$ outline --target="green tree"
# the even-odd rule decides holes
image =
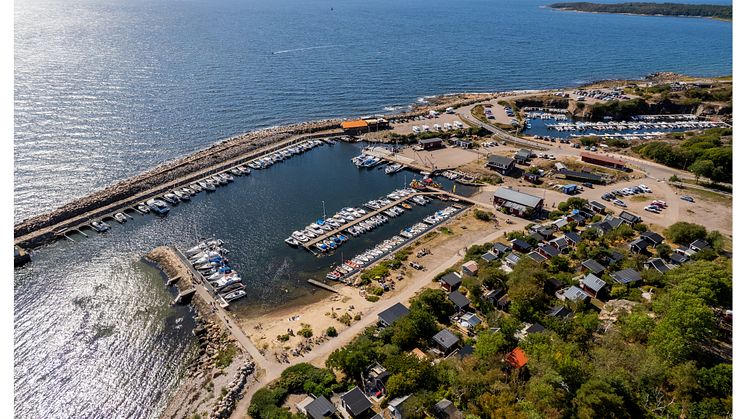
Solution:
[[[704,177],[711,178],[712,174],[715,167],[713,162],[710,160],[698,160],[689,166],[688,170],[692,172],[695,176],[695,181],[699,182],[700,177]]]
[[[703,239],[708,235],[705,227],[697,224],[686,222],[676,222],[668,227],[664,232],[665,236],[672,242],[686,245],[698,239]]]
[[[420,310],[431,313],[440,323],[446,324],[449,322],[449,318],[455,311],[453,304],[449,301],[445,292],[441,289],[426,289],[411,301],[411,310]]]
[[[618,380],[598,378],[592,378],[583,384],[577,392],[573,400],[573,404],[576,410],[577,416],[582,419],[593,419],[601,417],[606,418],[630,418],[634,417],[628,408],[625,398],[623,386]]]
[[[479,334],[475,347],[475,355],[480,359],[485,361],[490,360],[494,360],[495,358],[500,356],[509,348],[510,344],[501,334],[490,331],[485,331]]]

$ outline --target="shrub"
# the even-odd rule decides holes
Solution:
[[[233,359],[237,352],[237,347],[233,343],[229,343],[224,347],[219,349],[217,353],[217,358],[215,363],[217,367],[222,369],[228,366],[232,363]]]
[[[490,221],[492,218],[492,214],[486,211],[481,210],[479,209],[475,209],[474,214],[475,218],[482,221]]]
[[[311,325],[306,324],[302,324],[301,327],[302,328],[298,331],[298,335],[303,336],[301,337],[309,338],[313,336],[313,331],[310,326]]]
[[[336,329],[332,326],[331,326],[326,329],[326,336],[331,337],[336,337],[338,334]]]

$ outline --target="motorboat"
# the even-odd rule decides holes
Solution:
[[[126,215],[120,212],[114,215],[115,220],[120,223],[124,223],[128,220],[127,219]]]
[[[182,192],[183,191],[177,190],[172,191],[172,192],[180,201],[190,200],[191,198],[190,194]]]
[[[250,175],[251,171],[252,170],[242,165],[239,166],[237,166],[237,169],[244,175]]]
[[[298,247],[300,244],[300,242],[292,237],[289,237],[284,240],[286,244],[287,244],[292,247]]]
[[[246,296],[246,292],[243,290],[236,290],[224,295],[223,297],[225,301],[230,302],[241,298]]]
[[[159,215],[163,215],[167,214],[170,210],[169,206],[163,201],[159,199],[151,199],[145,202],[151,210]]]
[[[230,172],[235,176],[240,176],[244,173],[236,167],[232,168],[231,167]]]
[[[180,201],[178,197],[172,193],[167,193],[163,195],[163,199],[169,203],[173,205],[176,204],[178,204]]]
[[[145,214],[150,212],[150,208],[144,203],[140,203],[135,207],[138,212]]]
[[[110,226],[106,223],[102,221],[92,221],[91,223],[91,227],[96,231],[100,233],[104,232],[110,229]]]

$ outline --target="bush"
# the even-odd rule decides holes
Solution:
[[[217,358],[215,363],[217,367],[222,369],[225,368],[231,364],[237,352],[237,347],[233,343],[229,343],[224,347],[219,349],[217,353]]]
[[[475,218],[482,221],[488,221],[492,220],[492,214],[486,211],[484,211],[479,209],[475,209],[474,214]]]
[[[311,325],[306,324],[302,324],[301,327],[302,328],[298,331],[298,335],[303,336],[301,337],[309,338],[313,336],[313,331],[310,326]]]
[[[366,298],[367,301],[372,302],[376,302],[380,300],[380,297],[375,295],[367,295]]]
[[[668,227],[664,232],[664,233],[668,239],[675,243],[686,245],[698,239],[703,239],[708,235],[705,227],[697,224],[685,222],[677,222]]]
[[[347,325],[348,327],[351,323],[351,316],[347,313],[345,313],[336,320],[340,321],[343,324]]]
[[[331,326],[326,329],[326,336],[331,337],[336,337],[338,334],[336,328],[335,328],[332,326]]]
[[[278,341],[282,342],[286,342],[290,339],[290,335],[288,334],[283,334],[277,336]]]

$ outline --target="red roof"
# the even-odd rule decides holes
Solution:
[[[349,121],[345,121],[341,124],[343,129],[364,128],[368,126],[368,125],[364,120],[360,119],[360,120]]]
[[[526,365],[528,361],[528,357],[522,349],[517,347],[506,356],[505,361],[515,368],[519,369]]]
[[[625,165],[625,162],[621,160],[610,157],[608,157],[598,154],[589,153],[581,152],[581,158],[585,159],[589,159],[619,165]]]

